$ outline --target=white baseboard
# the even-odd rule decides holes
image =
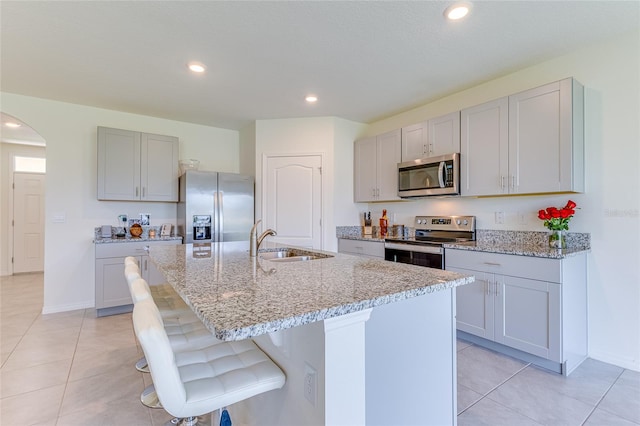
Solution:
[[[83,309],[93,308],[95,305],[94,301],[87,301],[78,303],[62,305],[50,306],[44,306],[42,310],[42,314],[49,314],[76,310]]]
[[[640,359],[635,359],[631,358],[621,357],[617,355],[609,353],[590,350],[588,356],[593,359],[607,363],[611,364],[627,369],[640,372]]]

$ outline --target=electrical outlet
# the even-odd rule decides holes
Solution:
[[[520,225],[523,225],[527,224],[526,214],[523,212],[518,212],[518,220]]]
[[[498,224],[504,224],[505,220],[505,212],[503,211],[496,211],[495,214],[495,223]]]
[[[315,369],[305,362],[304,385],[304,395],[307,400],[314,406],[316,405],[317,383],[317,373]]]

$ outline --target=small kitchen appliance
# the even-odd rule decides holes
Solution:
[[[391,238],[385,239],[385,259],[391,261],[430,267],[443,270],[445,258],[443,244],[453,242],[464,242],[475,241],[475,216],[417,216],[414,221],[415,233],[415,238],[411,239]]]

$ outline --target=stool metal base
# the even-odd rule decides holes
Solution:
[[[180,419],[182,418],[174,418],[164,424],[164,426],[208,426],[212,425],[212,418],[211,414],[202,415],[202,416]]]
[[[163,408],[161,403],[158,398],[157,394],[155,390],[154,385],[151,385],[146,388],[142,392],[140,397],[141,403],[147,407],[152,408]]]
[[[142,358],[136,362],[135,366],[136,370],[145,373],[149,373],[150,371],[145,357]]]

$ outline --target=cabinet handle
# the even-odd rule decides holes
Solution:
[[[139,189],[136,185],[135,192],[135,196],[138,197],[139,195]]]
[[[501,175],[500,178],[500,186],[503,191],[504,189],[504,180],[505,176],[503,175]]]
[[[429,153],[432,153],[433,151],[433,143],[429,143]]]
[[[513,175],[511,177],[511,188],[514,189],[515,189],[516,177],[517,176]]]
[[[487,295],[490,295],[490,283],[489,281],[485,281],[484,283],[485,289]]]
[[[144,261],[144,270],[147,271],[148,269],[148,262],[147,264],[148,260],[146,258]]]
[[[423,154],[424,154],[428,153],[428,149],[426,144],[423,144]]]
[[[375,188],[372,188],[372,197],[375,198]]]
[[[488,262],[484,262],[484,264],[491,266],[501,266],[501,264],[500,263]]]
[[[144,199],[146,191],[146,187],[142,187],[142,196]]]
[[[497,298],[500,294],[500,288],[499,290],[500,284],[496,281],[494,282],[495,288],[495,294]]]

